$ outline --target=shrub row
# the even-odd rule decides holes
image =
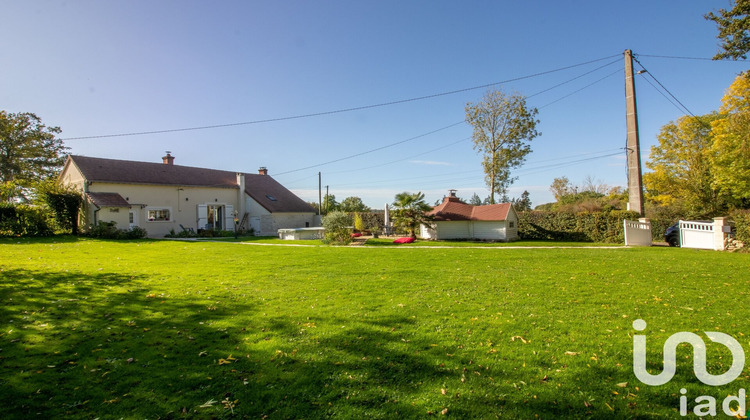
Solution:
[[[750,245],[750,210],[743,210],[739,211],[735,211],[731,216],[731,217],[734,222],[735,232],[735,238],[740,241],[744,243],[746,247]]]
[[[147,237],[147,231],[141,227],[135,226],[129,229],[118,229],[115,222],[99,222],[96,226],[92,227],[86,234],[88,236],[101,239],[139,239]]]
[[[623,219],[637,220],[639,216],[637,212],[621,211],[582,213],[535,211],[519,213],[519,223],[518,228],[520,238],[528,240],[542,240],[588,242],[616,243],[624,241]]]
[[[44,236],[51,235],[53,232],[47,212],[39,208],[25,205],[15,205],[8,203],[2,203],[0,206],[0,236]]]

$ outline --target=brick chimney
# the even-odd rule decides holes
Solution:
[[[173,165],[173,163],[175,158],[172,156],[170,151],[166,151],[166,156],[164,156],[162,157],[163,161],[163,164],[168,165]]]
[[[258,171],[259,174],[262,175],[267,175],[268,173],[268,171],[266,167],[260,167]]]
[[[451,202],[461,202],[457,195],[456,196],[457,190],[455,189],[450,189],[449,192],[449,196],[445,197],[445,200]]]

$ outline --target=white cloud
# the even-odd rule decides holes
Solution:
[[[454,166],[452,163],[439,161],[418,160],[413,160],[409,162],[412,163],[426,165],[431,165],[450,166]]]

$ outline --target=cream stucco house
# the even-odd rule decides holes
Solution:
[[[513,206],[509,203],[475,206],[462,202],[455,194],[455,190],[451,190],[450,196],[444,198],[443,202],[427,214],[434,218],[430,225],[421,225],[420,236],[425,239],[441,240],[452,239],[466,239],[500,241],[513,241],[518,240],[518,216]]]
[[[258,175],[176,165],[172,154],[168,153],[160,163],[129,161],[69,155],[58,180],[61,184],[73,185],[84,194],[85,200],[81,226],[90,226],[102,221],[114,221],[119,229],[137,226],[145,229],[151,237],[163,236],[172,230],[179,232],[184,229],[206,229],[233,230],[235,216],[244,228],[253,228],[257,235],[276,235],[278,229],[314,227],[319,220],[312,207],[268,175],[266,168],[260,168]]]

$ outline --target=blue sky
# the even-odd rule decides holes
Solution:
[[[176,164],[251,172],[261,166],[304,199],[317,202],[318,171],[338,200],[355,194],[377,209],[401,191],[422,191],[432,203],[454,187],[463,198],[488,195],[480,165],[481,158],[471,147],[471,128],[463,122],[465,103],[479,100],[486,89],[476,87],[509,80],[495,87],[529,96],[529,105],[539,108],[540,133],[524,166],[513,173],[519,177],[509,192],[513,197],[528,189],[534,206],[553,200],[548,188],[555,177],[565,176],[578,185],[588,176],[611,186],[626,185],[623,50],[632,49],[644,67],[695,115],[718,109],[723,92],[748,63],[664,58],[655,56],[711,58],[717,50],[716,27],[702,15],[730,4],[726,1],[632,1],[628,2],[392,1],[222,1],[2,1],[3,5],[4,22],[0,27],[0,107],[10,112],[35,112],[46,124],[59,126],[72,153],[99,157],[158,162],[168,149],[176,158]],[[636,80],[642,150],[646,157],[662,125],[685,115],[641,74]],[[250,123],[217,128],[131,136],[78,138],[231,124]],[[577,65],[582,65],[516,81],[510,80]],[[339,159],[381,148],[354,158]]]

